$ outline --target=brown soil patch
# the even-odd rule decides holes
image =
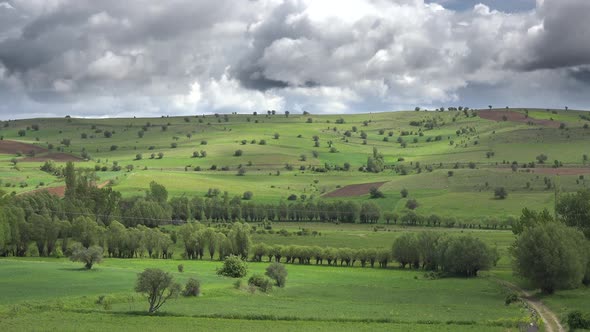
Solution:
[[[21,160],[23,162],[41,162],[50,161],[64,162],[73,161],[71,162],[77,161],[81,161],[82,159],[76,156],[70,155],[71,154],[56,152],[58,153],[49,153],[41,155],[38,155],[34,157],[26,157]]]
[[[61,198],[65,197],[65,193],[66,187],[64,186],[59,186],[55,187],[52,187],[35,189],[35,190],[24,193],[25,194],[29,194],[44,191],[46,191]],[[110,179],[97,185],[97,188],[101,189],[102,188],[103,188],[110,183]]]
[[[523,123],[530,123],[556,128],[560,126],[560,122],[550,120],[536,119],[530,117],[526,118],[525,114],[513,111],[507,110],[482,110],[477,113],[481,118],[490,120],[495,121],[504,121],[504,117],[507,121]]]
[[[0,140],[0,154],[15,154],[19,152],[25,154],[32,152],[36,153],[40,153],[47,152],[45,148],[31,144],[14,141],[8,140]]]
[[[370,188],[374,187],[378,188],[386,182],[380,182],[368,183],[348,185],[323,195],[325,197],[346,197],[359,196],[364,195],[369,193]]]

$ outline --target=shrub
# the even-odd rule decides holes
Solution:
[[[197,280],[193,278],[189,278],[185,286],[185,289],[183,293],[184,296],[199,296],[200,294],[200,282]]]
[[[258,274],[254,274],[254,275],[250,277],[248,281],[248,285],[253,286],[257,288],[261,291],[266,293],[272,290],[272,281],[262,275]]]
[[[180,271],[180,273],[184,272],[184,266],[183,264],[179,264],[177,267],[179,273]]]
[[[519,298],[517,293],[512,292],[506,296],[505,301],[505,305],[509,305],[512,303],[518,302]]]
[[[405,205],[407,209],[414,210],[419,206],[419,203],[414,199],[408,199],[408,200]]]
[[[494,197],[498,199],[505,199],[508,195],[508,194],[505,188],[503,187],[499,187],[494,190]]]
[[[584,315],[579,311],[573,311],[568,313],[567,318],[567,323],[571,330],[580,329],[590,329],[590,315]]]
[[[371,187],[369,191],[371,199],[372,198],[384,198],[385,196],[379,189],[375,187]]]
[[[234,156],[237,156],[238,157],[243,155],[243,151],[240,149],[239,149],[234,152]]]
[[[405,188],[403,188],[400,192],[402,198],[407,198],[407,197],[409,193],[409,191]]]
[[[249,191],[247,191],[243,193],[243,199],[246,200],[251,200],[253,197],[253,192]]]
[[[230,255],[224,261],[222,268],[218,269],[217,272],[218,275],[235,278],[240,278],[244,277],[247,273],[247,266],[245,262],[238,256]]]
[[[276,286],[281,287],[281,288],[285,286],[288,273],[284,265],[280,263],[276,262],[274,262],[269,265],[266,270],[266,275],[275,281],[276,285]]]

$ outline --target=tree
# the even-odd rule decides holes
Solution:
[[[392,258],[399,262],[402,268],[404,268],[409,264],[410,266],[419,267],[419,259],[420,259],[415,235],[412,233],[404,233],[394,241],[392,248]]]
[[[177,297],[180,292],[180,285],[174,282],[173,277],[168,273],[156,268],[148,268],[138,275],[138,277],[135,288],[136,292],[141,293],[146,296],[149,304],[148,314],[154,314],[168,299]]]
[[[245,262],[239,256],[229,255],[224,261],[222,268],[217,270],[217,274],[220,275],[229,277],[234,278],[241,278],[247,275],[247,267]]]
[[[146,195],[148,199],[153,200],[159,203],[163,203],[167,201],[168,197],[168,193],[166,189],[163,185],[159,184],[154,181],[153,181],[151,182],[150,183],[150,188]]]
[[[581,232],[557,222],[552,222],[525,229],[517,239],[510,251],[514,259],[513,263],[515,272],[523,278],[530,280],[532,284],[539,288],[545,293],[551,294],[558,289],[565,289],[578,287],[581,283],[587,268],[588,260],[588,243]]]
[[[497,187],[494,191],[494,197],[497,199],[505,199],[508,195],[508,194],[505,188],[503,187]]]
[[[191,278],[190,277],[187,281],[183,295],[188,297],[189,296],[196,296],[200,295],[200,283],[197,279]]]
[[[383,198],[386,196],[376,187],[371,187],[369,191],[370,197],[373,198]]]
[[[280,263],[276,262],[272,262],[267,268],[265,274],[276,282],[276,286],[281,287],[281,288],[285,286],[288,273],[284,265]]]
[[[238,157],[243,155],[243,150],[239,149],[234,152],[234,156],[237,156]]]
[[[402,198],[407,198],[407,197],[409,193],[409,191],[405,188],[403,188],[400,192]]]
[[[72,253],[69,259],[74,262],[81,262],[85,264],[85,269],[91,269],[93,265],[101,262],[103,257],[103,249],[97,246],[93,246],[89,248],[86,248],[82,246],[77,244],[72,249]]]
[[[247,192],[244,192],[242,198],[245,200],[251,200],[253,197],[253,192],[249,191],[245,191]]]
[[[544,164],[544,162],[548,159],[547,155],[543,154],[539,154],[541,155],[536,156],[536,158],[539,164]]]
[[[562,195],[558,200],[556,210],[559,219],[563,221],[566,225],[577,228],[583,232],[587,239],[590,239],[590,190],[580,190],[576,193]]]
[[[488,247],[484,242],[477,238],[469,236],[447,237],[438,245],[438,256],[437,260],[440,267],[444,272],[465,277],[476,277],[479,270],[486,270],[495,265],[499,257],[496,250]]]
[[[411,210],[415,210],[418,206],[419,208],[419,204],[416,199],[408,199],[406,202],[406,208],[410,209]]]
[[[72,232],[73,238],[80,242],[85,248],[89,248],[97,242],[100,234],[102,230],[100,226],[94,220],[89,217],[83,216],[79,216],[74,219],[72,223]]]

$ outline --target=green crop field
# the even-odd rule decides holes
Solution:
[[[108,258],[89,271],[63,257],[40,257],[33,238],[27,239],[26,257],[0,257],[0,331],[46,330],[85,331],[121,330],[178,330],[195,329],[229,331],[241,330],[320,331],[516,331],[534,318],[523,302],[505,305],[506,296],[512,292],[504,282],[509,282],[535,294],[564,322],[569,311],[590,309],[590,292],[586,286],[571,290],[559,290],[551,295],[536,294],[537,290],[512,272],[510,249],[516,238],[508,222],[519,217],[523,209],[548,210],[552,216],[558,196],[590,187],[590,131],[581,111],[510,109],[532,119],[549,121],[547,125],[483,119],[476,110],[443,112],[401,112],[331,115],[240,114],[179,117],[108,119],[61,118],[0,121],[0,189],[8,199],[12,194],[19,198],[44,189],[61,196],[65,191],[64,165],[73,158],[76,169],[89,171],[97,185],[110,187],[130,201],[137,196],[145,196],[152,180],[165,186],[170,197],[205,197],[210,188],[229,193],[222,200],[252,192],[251,202],[263,204],[298,203],[303,210],[306,203],[349,201],[376,204],[382,212],[376,224],[348,224],[336,222],[273,221],[270,232],[266,222],[250,222],[252,244],[310,246],[338,248],[391,248],[394,240],[405,234],[427,230],[455,237],[466,235],[479,239],[500,254],[496,265],[474,278],[430,278],[423,270],[402,269],[392,260],[387,268],[346,267],[309,264],[285,264],[289,273],[286,286],[267,293],[234,287],[235,280],[215,274],[222,261],[183,259],[184,242],[173,240],[171,259],[149,259],[143,253],[132,259]],[[161,268],[183,284],[190,278],[197,278],[202,284],[200,297],[170,299],[155,316],[146,314],[148,302],[133,290],[138,274],[146,268]],[[443,216],[446,224],[431,227],[430,222],[411,226],[387,220],[386,214],[408,214],[407,201],[416,199],[418,216]],[[375,148],[383,156],[384,170],[372,173],[365,168]],[[248,277],[265,271],[268,261],[248,263]],[[160,227],[168,237],[181,229],[168,220]],[[371,183],[380,183],[381,198],[372,198],[368,191]],[[493,194],[497,188],[504,188],[508,196],[501,200]],[[198,220],[206,226],[217,227],[213,218]],[[50,160],[54,171],[40,169]],[[124,218],[122,207],[112,220]],[[400,190],[407,189],[408,197],[402,197]],[[176,267],[184,264],[182,274]],[[355,192],[353,185],[364,188]]]

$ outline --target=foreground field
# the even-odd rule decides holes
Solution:
[[[215,275],[215,269],[220,266],[219,262],[131,260],[108,260],[93,271],[80,270],[79,265],[56,259],[11,259],[0,261],[0,274],[3,310],[1,325],[6,329],[34,327],[26,320],[34,314],[37,326],[60,326],[67,329],[92,329],[93,324],[100,324],[101,329],[114,325],[100,323],[113,319],[120,324],[135,326],[143,319],[154,321],[154,327],[169,324],[175,329],[180,329],[194,319],[194,324],[207,324],[213,329],[229,330],[236,327],[243,320],[256,329],[263,327],[288,330],[297,326],[307,326],[311,329],[332,330],[341,328],[349,330],[356,329],[472,330],[476,328],[487,330],[502,330],[527,316],[527,312],[518,305],[504,306],[505,291],[490,278],[426,280],[421,273],[410,271],[289,265],[288,286],[284,289],[275,289],[270,295],[234,289],[233,280]],[[163,309],[162,317],[141,317],[146,308],[146,302],[132,292],[136,274],[144,268],[155,266],[173,273],[180,282],[190,277],[198,277],[203,285],[201,298],[171,300]],[[101,305],[95,303],[100,295],[107,295],[113,306],[107,310]],[[264,271],[265,263],[249,264],[251,273]],[[185,264],[185,273],[175,272],[177,263]],[[85,320],[91,313],[93,318]]]

